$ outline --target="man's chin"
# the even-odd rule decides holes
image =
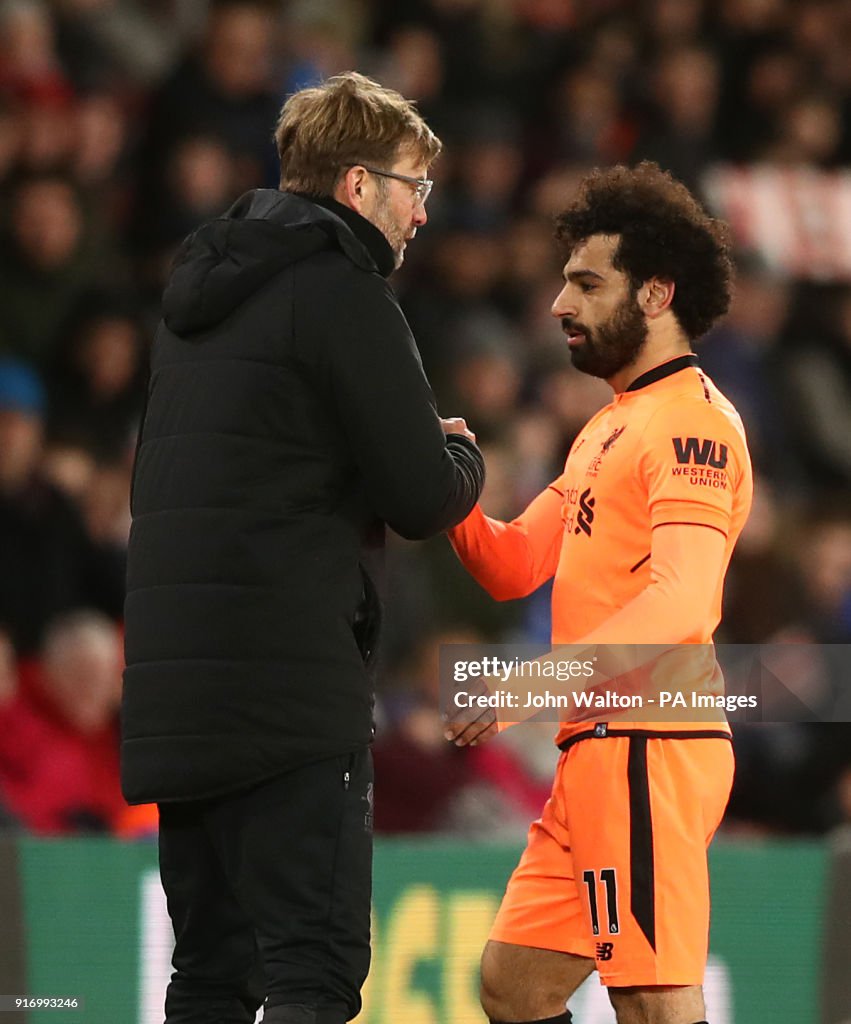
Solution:
[[[589,351],[587,342],[579,346],[570,348],[569,352],[572,364],[574,368],[583,373],[593,376],[600,376],[593,353]]]
[[[576,370],[588,375],[604,380],[609,380],[616,374],[637,362],[643,345],[631,353],[629,358],[613,358],[614,353],[606,352],[607,358],[601,358],[601,352],[589,346],[587,339],[584,343],[569,348],[572,364]]]

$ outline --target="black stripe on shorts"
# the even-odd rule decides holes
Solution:
[[[630,872],[631,912],[654,952],[656,948],[655,923],[655,882],[653,837],[647,762],[647,736],[637,735],[630,737],[628,757],[628,782],[630,821]]]

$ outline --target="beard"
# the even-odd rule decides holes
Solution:
[[[636,361],[647,340],[648,330],[645,318],[638,304],[635,291],[630,291],[621,304],[616,308],[607,321],[592,329],[569,318],[562,318],[563,330],[584,334],[584,342],[570,349],[572,364],[581,372],[606,380]]]
[[[406,231],[398,224],[394,218],[389,198],[386,194],[382,196],[379,190],[379,198],[376,204],[371,221],[384,235],[393,252],[395,269],[399,269],[404,260],[407,237]]]

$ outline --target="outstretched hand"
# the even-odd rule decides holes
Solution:
[[[465,699],[465,706],[452,707],[451,712],[442,714],[445,738],[459,747],[480,745],[499,733],[495,708],[486,705],[480,706],[476,698],[489,696],[490,692],[484,680],[478,680],[474,683],[468,682]]]

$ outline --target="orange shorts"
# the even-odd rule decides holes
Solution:
[[[603,985],[614,986],[702,985],[707,956],[709,924],[709,883],[706,850],[726,810],[734,769],[731,741],[724,733],[686,739],[610,728],[606,736],[582,738],[568,747],[559,760],[552,792],[540,819],[531,825],[526,848],[511,878],[490,935],[492,940],[570,953],[594,959]]]

